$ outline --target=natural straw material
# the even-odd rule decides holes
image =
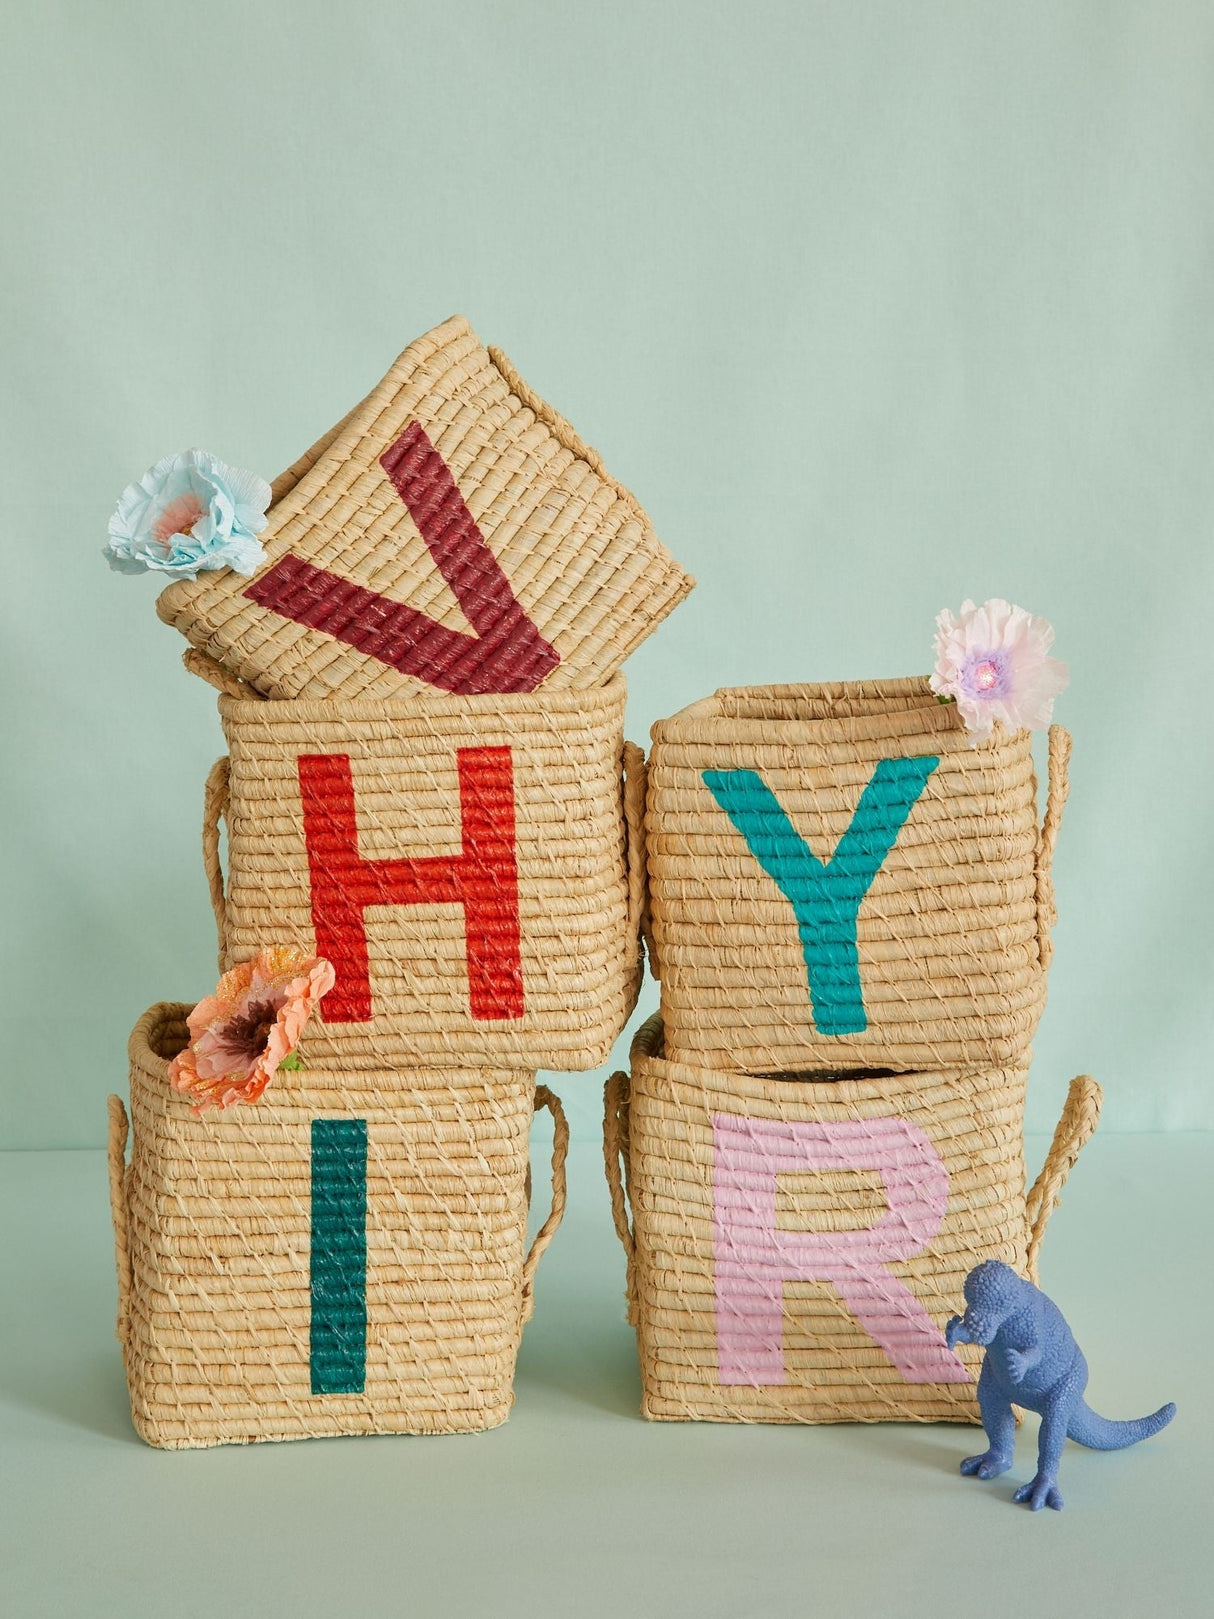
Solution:
[[[627,1253],[629,1314],[638,1331],[645,1415],[652,1418],[762,1421],[978,1420],[974,1386],[948,1367],[941,1329],[963,1306],[963,1278],[980,1261],[994,1257],[1032,1275],[1047,1221],[1069,1170],[1098,1119],[1101,1091],[1088,1077],[1075,1080],[1046,1163],[1026,1203],[1022,1132],[1026,1070],[946,1071],[827,1080],[762,1078],[696,1067],[663,1057],[660,1018],[644,1024],[633,1043],[631,1077],[616,1073],[607,1085],[605,1151],[615,1222]],[[976,1377],[982,1351],[960,1349],[967,1372]],[[889,1347],[913,1364],[914,1382],[901,1372]]]
[[[999,730],[975,748],[954,705],[940,705],[922,678],[890,682],[727,689],[654,726],[648,776],[647,834],[655,974],[660,974],[668,1051],[689,1060],[753,1071],[878,1066],[898,1069],[1022,1064],[1044,1006],[1055,909],[1051,862],[1067,788],[1068,734],[1057,726],[1050,731],[1048,807],[1040,824],[1030,733]]]
[[[277,942],[293,943],[332,960],[339,976],[300,1048],[308,1063],[376,1068],[423,1061],[569,1070],[593,1068],[605,1061],[635,1002],[641,971],[639,929],[644,887],[642,762],[639,749],[622,741],[625,682],[618,676],[601,690],[476,698],[430,696],[354,702],[271,702],[220,697],[220,711],[230,750],[208,782],[203,852],[219,929],[221,968]],[[226,886],[219,855],[220,818],[229,826]]]
[[[468,694],[602,685],[694,585],[657,540],[645,511],[566,422],[526,386],[500,350],[484,348],[466,320],[456,316],[410,345],[371,394],[277,480],[263,541],[268,564],[251,580],[227,570],[172,584],[161,594],[157,611],[210,657],[269,697],[386,697],[435,688]]]
[[[119,1282],[118,1320],[136,1429],[150,1443],[171,1448],[349,1433],[454,1432],[488,1428],[506,1420],[512,1401],[513,1370],[523,1323],[531,1312],[533,1273],[563,1213],[567,1131],[559,1101],[525,1072],[467,1071],[456,1086],[442,1070],[342,1074],[321,1070],[279,1073],[259,1103],[196,1117],[167,1081],[168,1061],[187,1040],[184,1006],[157,1005],[142,1017],[129,1041],[133,1154],[125,1164],[126,1112],[118,1097],[110,1097],[110,1175]],[[533,1108],[554,1113],[553,1204],[548,1218],[526,1254],[529,1132]],[[325,1130],[360,1141],[366,1172],[336,1183],[336,1193],[366,1200],[346,1231],[346,1251],[365,1238],[365,1261],[350,1267],[333,1211]],[[314,1392],[315,1380],[332,1382],[334,1358],[344,1383],[363,1381],[357,1392]],[[345,1298],[336,1333],[325,1336],[327,1319]],[[350,1326],[361,1293],[366,1327]]]

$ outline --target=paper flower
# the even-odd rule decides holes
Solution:
[[[271,499],[271,487],[255,473],[229,466],[205,452],[196,449],[164,458],[124,491],[108,524],[109,541],[104,553],[114,570],[130,573],[152,570],[170,580],[195,579],[199,571],[229,568],[250,576],[265,560],[265,551],[255,536],[266,526],[266,511]]]
[[[231,1104],[257,1101],[280,1067],[292,1057],[309,1017],[319,1000],[335,983],[335,970],[326,959],[309,957],[293,946],[276,946],[262,952],[223,975],[215,994],[198,1003],[187,1019],[191,1042],[168,1066],[173,1088],[194,1098],[196,1115],[212,1105],[222,1110]]]
[[[1012,730],[1045,728],[1051,723],[1054,699],[1069,684],[1067,665],[1048,655],[1055,633],[1048,621],[996,597],[977,607],[971,600],[963,602],[958,619],[945,609],[936,619],[936,667],[930,679],[931,689],[941,697],[954,700],[975,743],[988,737],[996,721]]]

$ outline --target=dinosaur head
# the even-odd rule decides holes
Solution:
[[[992,1342],[1000,1326],[1020,1308],[1025,1284],[1009,1266],[998,1260],[988,1260],[975,1267],[968,1275],[964,1284],[966,1307],[963,1318],[963,1326],[968,1341],[984,1347]]]

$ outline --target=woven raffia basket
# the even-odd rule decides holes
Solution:
[[[386,697],[435,688],[469,695],[603,684],[694,586],[656,538],[646,513],[563,418],[528,388],[499,349],[485,349],[465,319],[456,316],[410,345],[371,394],[277,480],[263,542],[268,562],[251,581],[226,569],[168,586],[157,610],[197,647],[268,697]]]
[[[725,690],[654,726],[648,773],[647,839],[652,917],[651,968],[661,980],[667,1049],[679,1058],[752,1071],[880,1066],[905,1069],[1024,1063],[1045,1002],[1054,902],[1051,862],[1067,790],[1068,733],[1050,729],[1048,805],[1040,824],[1029,732],[996,731],[989,740],[973,747],[954,705],[940,705],[923,678],[888,682]]]
[[[186,1007],[161,1004],[149,1009],[133,1031],[129,1047],[133,1149],[126,1165],[127,1116],[120,1098],[110,1097],[110,1177],[119,1284],[118,1322],[136,1429],[151,1444],[173,1448],[339,1434],[467,1432],[496,1426],[510,1413],[515,1360],[539,1259],[561,1219],[568,1134],[559,1101],[529,1073],[468,1069],[454,1086],[446,1072],[280,1072],[259,1103],[195,1117],[167,1080],[168,1061],[186,1044]],[[552,1209],[527,1252],[529,1124],[540,1106],[554,1117]]]
[[[661,1018],[644,1024],[632,1044],[632,1075],[615,1074],[606,1087],[606,1165],[617,1229],[627,1252],[629,1317],[638,1330],[645,1416],[657,1419],[782,1422],[979,1420],[974,1385],[982,1351],[966,1345],[955,1356],[944,1344],[943,1327],[963,1306],[962,1284],[971,1267],[995,1257],[1034,1279],[1045,1226],[1071,1166],[1099,1120],[1100,1090],[1089,1077],[1074,1080],[1045,1165],[1026,1201],[1022,1132],[1026,1070],[949,1071],[836,1079],[772,1079],[706,1069],[663,1057]]]
[[[289,941],[333,961],[338,979],[305,1036],[302,1055],[310,1064],[375,1068],[426,1061],[565,1070],[591,1069],[605,1061],[635,1002],[641,975],[639,932],[644,887],[643,768],[640,750],[621,740],[626,686],[619,675],[602,689],[473,699],[435,695],[352,702],[280,702],[222,697],[219,707],[231,755],[217,764],[208,783],[204,846],[225,969],[270,944]],[[219,819],[228,826],[227,886],[219,868]]]

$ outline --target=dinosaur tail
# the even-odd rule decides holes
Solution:
[[[1173,1418],[1176,1408],[1174,1403],[1168,1403],[1151,1415],[1134,1420],[1118,1421],[1102,1417],[1081,1400],[1068,1425],[1068,1437],[1088,1448],[1099,1450],[1111,1450],[1123,1448],[1150,1437],[1165,1427]]]

